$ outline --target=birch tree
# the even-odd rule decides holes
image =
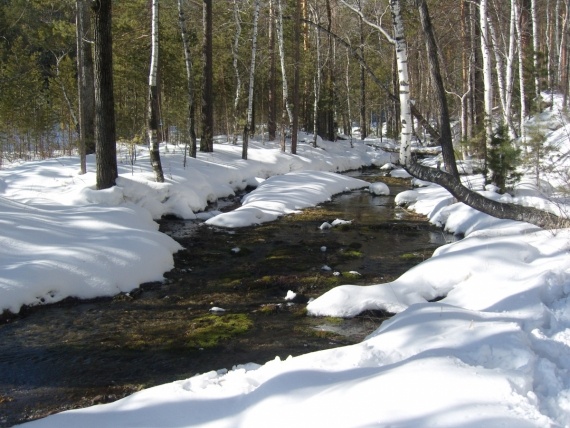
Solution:
[[[315,72],[313,80],[314,91],[313,106],[313,130],[314,134],[313,141],[313,147],[317,147],[318,133],[318,109],[320,97],[322,79],[321,77],[322,73],[321,68],[322,68],[321,57],[321,42],[319,30],[315,28],[315,47],[316,51],[315,64]],[[313,18],[320,26],[320,18],[316,6],[313,10]]]
[[[532,23],[533,45],[533,72],[535,92],[534,96],[535,100],[536,111],[538,112],[540,110],[541,102],[540,88],[539,69],[538,57],[539,47],[539,32],[537,18],[537,9],[536,0],[531,0],[531,17]]]
[[[159,4],[158,0],[152,0],[151,27],[151,59],[149,75],[149,91],[148,114],[148,135],[150,147],[150,159],[156,181],[160,183],[164,182],[164,177],[160,158],[158,136],[159,112],[159,107],[157,80],[158,66],[159,42],[158,28],[159,18]]]
[[[254,9],[252,42],[251,57],[251,61],[249,75],[248,102],[246,123],[244,127],[243,134],[242,159],[246,160],[247,158],[249,133],[252,127],[253,117],[253,102],[254,92],[255,76],[256,62],[257,46],[258,24],[260,5],[260,0],[255,0]]]
[[[484,112],[485,138],[484,159],[486,156],[486,146],[490,141],[493,131],[492,115],[493,105],[493,90],[492,69],[490,49],[490,42],[488,20],[488,4],[487,0],[480,0],[480,36],[483,67],[484,97]]]
[[[402,165],[408,165],[412,162],[411,149],[411,139],[413,130],[412,121],[410,97],[410,88],[408,68],[408,62],[407,45],[405,37],[404,26],[400,1],[396,0],[390,0],[390,6],[392,17],[394,33],[393,41],[395,48],[398,71],[399,94],[400,106],[400,123],[401,127],[400,138],[400,147],[399,160]]]
[[[400,157],[400,161],[411,174],[415,177],[441,185],[460,201],[480,211],[498,218],[519,220],[524,221],[543,227],[551,227],[555,225],[568,224],[556,215],[533,208],[507,203],[502,203],[485,197],[477,192],[471,190],[464,186],[458,176],[445,171],[425,166],[404,155]],[[447,103],[443,86],[437,83],[437,77],[439,65],[437,60],[438,56],[436,45],[431,43],[429,39],[434,40],[433,30],[429,22],[429,12],[425,0],[414,0],[419,10],[424,36],[428,41],[426,45],[430,64],[430,76],[435,83],[434,88],[435,95],[443,104]],[[390,7],[394,24],[394,38],[397,47],[405,53],[406,44],[399,0],[390,0]],[[444,159],[455,162],[451,134],[443,131],[441,139],[441,143]],[[406,73],[400,73],[401,69],[407,69],[406,55],[399,51],[398,55],[399,77],[406,77]],[[410,113],[406,113],[402,107],[402,123],[412,118]],[[406,139],[401,137],[402,144],[406,144]],[[447,126],[449,126],[449,116],[447,116]]]
[[[526,91],[524,73],[524,50],[522,42],[523,37],[521,23],[520,25],[521,13],[517,0],[512,0],[516,18],[515,21],[515,28],[517,35],[518,64],[519,78],[520,108],[520,137],[523,144],[526,144],[526,134],[524,124],[527,115],[525,98],[526,100]]]
[[[285,63],[284,37],[283,34],[283,13],[282,0],[277,0],[277,38],[280,61],[282,80],[282,93],[283,105],[281,127],[281,145],[282,151],[285,151],[285,140],[286,136],[285,129],[285,124],[287,117],[290,125],[293,120],[293,116],[289,100],[289,93],[288,82]]]

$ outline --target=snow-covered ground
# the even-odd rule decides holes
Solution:
[[[463,240],[440,247],[431,258],[390,283],[366,286],[340,285],[307,305],[311,315],[352,316],[365,309],[386,309],[397,314],[358,344],[255,365],[240,360],[229,370],[213,367],[211,372],[144,390],[113,403],[57,414],[28,425],[41,427],[387,427],[555,427],[570,426],[570,230],[542,230],[528,224],[494,219],[455,202],[438,186],[426,186],[399,196],[400,200],[451,231],[466,235]],[[230,227],[265,221],[329,198],[335,192],[361,187],[364,183],[329,172],[370,164],[382,165],[390,160],[388,155],[341,143],[322,143],[323,149],[313,149],[303,143],[298,157],[281,154],[276,146],[252,143],[249,162],[239,160],[239,147],[219,144],[214,154],[202,154],[184,170],[172,148],[162,156],[167,184],[154,184],[143,152],[133,169],[122,164],[117,188],[103,192],[92,191],[94,175],[77,176],[77,160],[68,158],[20,165],[0,172],[1,248],[0,307],[16,312],[20,305],[56,300],[69,295],[88,297],[130,290],[139,282],[159,279],[172,265],[172,255],[178,244],[158,233],[152,219],[168,212],[191,218],[211,201],[247,186],[261,183],[238,211],[209,218],[209,223]],[[534,191],[532,181],[526,181],[517,202],[547,207],[552,206]],[[549,141],[559,144],[558,153],[566,153],[570,146],[559,125],[549,132]],[[556,112],[543,117],[552,121]]]

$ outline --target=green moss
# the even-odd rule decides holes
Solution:
[[[186,342],[188,346],[199,348],[210,348],[216,346],[220,341],[229,339],[239,334],[243,334],[251,328],[253,323],[249,316],[245,314],[237,314],[215,315],[209,314],[197,318],[193,320],[191,328],[186,334]]]
[[[326,323],[332,325],[338,325],[343,323],[344,319],[339,317],[324,317],[323,320]]]
[[[341,257],[349,259],[354,259],[363,257],[363,253],[361,251],[354,249],[345,249],[340,253]]]
[[[261,306],[259,310],[260,313],[265,315],[269,315],[277,312],[279,307],[275,304],[265,304]]]
[[[331,287],[339,285],[339,281],[338,277],[329,275],[315,275],[303,277],[298,279],[298,282],[302,285],[311,287],[315,286],[322,287]]]
[[[423,257],[421,254],[415,253],[405,253],[399,256],[401,260],[408,260],[423,259]]]

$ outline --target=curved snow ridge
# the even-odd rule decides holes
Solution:
[[[416,427],[451,426],[484,426],[541,427],[554,425],[552,420],[539,412],[536,397],[532,394],[534,357],[518,324],[501,318],[440,304],[414,305],[381,327],[361,343],[308,354],[282,361],[278,358],[261,366],[252,364],[211,372],[141,391],[116,402],[62,413],[28,424],[48,427],[151,426],[185,426],[218,428],[241,427],[253,428],[307,426],[347,427],[389,425]]]
[[[131,291],[142,283],[163,279],[162,273],[171,269],[174,265],[172,254],[181,248],[179,244],[160,231],[147,212],[130,203],[119,207],[110,207],[92,205],[72,208],[51,206],[49,210],[32,207],[0,198],[0,208],[4,225],[3,233],[0,237],[0,312],[7,310],[17,314],[22,306],[58,302],[69,296],[86,299]],[[148,259],[154,259],[149,266]]]
[[[317,171],[300,171],[277,176],[270,177],[242,199],[242,206],[228,213],[222,213],[207,220],[207,224],[220,227],[243,227],[272,221],[281,216],[292,213],[328,200],[335,194],[370,186],[365,181],[331,172]]]

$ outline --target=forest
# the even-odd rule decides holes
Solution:
[[[397,137],[401,130],[401,91],[404,83],[414,118],[410,132],[424,145],[439,145],[441,100],[434,96],[434,79],[426,51],[426,29],[422,28],[421,7],[428,7],[445,100],[448,106],[455,157],[488,159],[487,148],[498,128],[511,142],[518,138],[526,148],[536,137],[520,123],[541,109],[540,91],[561,91],[568,99],[568,4],[559,0],[462,1],[312,0],[142,1],[3,0],[0,5],[0,161],[39,159],[67,153],[94,153],[93,55],[96,50],[97,15],[106,3],[112,37],[112,87],[115,132],[111,139],[128,145],[169,143],[188,144],[188,154],[195,157],[196,141],[200,140],[199,151],[213,151],[214,136],[222,135],[235,143],[242,135],[246,159],[248,135],[270,139],[283,138],[282,149],[295,152],[297,129],[312,133],[324,139],[350,138],[354,128],[359,136]],[[394,11],[397,6],[402,19],[402,33],[407,53],[407,81],[401,81]],[[291,148],[285,148],[285,136],[291,136]]]

